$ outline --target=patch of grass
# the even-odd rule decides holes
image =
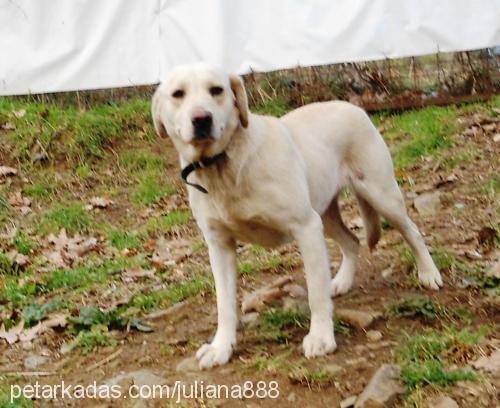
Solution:
[[[289,269],[297,265],[299,259],[290,253],[285,254],[281,254],[275,251],[269,251],[264,248],[257,246],[252,246],[249,251],[249,257],[242,262],[238,264],[238,270],[241,274],[250,275],[260,271],[267,271],[278,272]]]
[[[214,291],[213,282],[205,276],[196,276],[182,282],[175,282],[165,289],[157,292],[149,293],[140,293],[133,297],[129,303],[134,307],[146,311],[163,307],[167,307],[192,297],[199,295],[205,295]]]
[[[416,260],[415,256],[406,243],[403,243],[398,246],[398,252],[401,259],[405,270],[412,270],[416,269]]]
[[[81,349],[84,354],[87,354],[95,351],[98,347],[105,346],[109,346],[114,347],[117,345],[117,341],[109,332],[107,326],[103,325],[95,325],[89,330],[80,331],[76,337],[69,343],[66,344],[65,348],[70,350],[76,348]]]
[[[252,111],[258,114],[268,115],[278,117],[282,116],[287,113],[290,109],[285,99],[276,99],[267,99],[260,104],[253,107]]]
[[[157,170],[161,170],[165,163],[164,159],[162,157],[147,150],[141,150],[135,149],[133,150],[128,150],[124,151],[119,154],[118,161],[119,165],[125,169],[132,174],[136,174],[139,172]]]
[[[90,177],[94,174],[93,173],[92,169],[88,163],[80,163],[74,170],[75,175],[80,178],[85,179]]]
[[[40,232],[50,232],[58,234],[63,227],[69,234],[84,233],[92,224],[92,220],[82,204],[77,203],[66,206],[58,204],[48,213],[41,219],[38,228]]]
[[[23,191],[24,194],[34,199],[46,199],[53,195],[57,190],[59,186],[55,183],[50,182],[47,180],[42,180],[35,183],[24,186]]]
[[[127,319],[122,316],[121,312],[117,309],[109,311],[103,311],[95,307],[82,307],[79,311],[78,316],[69,318],[69,320],[72,325],[72,330],[76,330],[78,332],[92,327],[97,325],[101,325],[110,328],[121,328],[127,324]]]
[[[452,270],[454,267],[456,262],[454,257],[449,251],[442,247],[431,248],[431,255],[437,268],[441,271],[445,271]],[[403,260],[404,269],[409,270],[416,270],[416,260],[415,256],[406,243],[401,243],[398,248],[399,256]]]
[[[130,258],[117,258],[119,259],[101,261],[89,259],[85,265],[70,269],[60,269],[49,272],[43,275],[43,280],[39,290],[46,292],[50,292],[59,289],[74,289],[80,292],[84,292],[90,288],[93,284],[100,283],[104,283],[111,279],[113,275],[128,267],[133,266],[137,263],[137,260]]]
[[[423,317],[429,319],[435,319],[449,316],[449,314],[443,306],[426,296],[415,298],[406,298],[394,303],[390,304],[387,309],[388,313],[393,316],[404,317]]]
[[[283,373],[288,372],[292,364],[290,361],[290,356],[294,349],[289,348],[285,352],[274,355],[270,357],[266,355],[259,354],[253,357],[246,365],[246,370],[253,372],[266,372],[272,374]]]
[[[480,188],[481,192],[491,198],[496,198],[500,193],[500,176],[496,175],[492,176],[486,180]]]
[[[164,185],[159,179],[158,175],[153,174],[149,174],[142,177],[139,182],[132,197],[134,202],[139,205],[149,205],[155,203],[165,196],[175,194],[176,190],[175,186],[171,185]]]
[[[449,147],[452,141],[451,136],[458,131],[458,123],[456,119],[457,113],[457,108],[452,106],[447,107],[430,107],[420,110],[408,111],[396,116],[391,117],[389,121],[390,126],[384,134],[385,138],[391,142],[400,142],[393,153],[393,157],[396,167],[402,168],[410,166],[418,161],[425,156],[434,156],[441,150]]]
[[[11,210],[11,208],[7,201],[3,195],[1,189],[0,192],[0,226],[3,226],[8,219],[9,219],[9,215]]]
[[[140,229],[140,235],[149,236],[156,236],[164,234],[169,234],[188,224],[192,217],[191,210],[173,210],[163,216],[159,217],[149,218],[146,223],[145,226]]]
[[[33,297],[40,292],[40,286],[38,283],[28,279],[28,275],[25,273],[19,276],[3,276],[3,285],[0,285],[0,303],[10,302],[14,306],[20,306],[32,303],[34,302]],[[24,284],[20,284],[21,276],[24,280]]]
[[[445,271],[452,270],[455,264],[455,259],[453,255],[449,251],[442,247],[435,247],[437,248],[432,248],[431,255],[437,268],[441,271]]]
[[[23,310],[22,313],[23,318],[25,321],[25,326],[30,327],[37,323],[46,317],[50,313],[60,309],[64,306],[65,301],[61,298],[57,298],[43,304],[35,303],[28,304]]]
[[[253,274],[258,270],[258,266],[254,263],[250,261],[245,261],[238,264],[238,272],[243,275],[249,275]]]
[[[469,370],[464,369],[446,370],[441,362],[436,360],[430,360],[419,364],[413,363],[408,364],[402,369],[401,376],[408,389],[413,390],[421,386],[429,385],[446,386],[458,381],[469,381],[474,380],[477,378],[475,373]]]
[[[470,162],[480,156],[481,153],[480,150],[472,146],[455,153],[453,156],[446,159],[442,163],[444,167],[451,168]]]
[[[309,319],[309,317],[305,311],[298,308],[293,310],[270,309],[266,311],[259,316],[259,325],[263,337],[274,341],[287,342],[287,335],[286,330],[296,328],[304,328]]]
[[[318,369],[320,370],[312,370],[308,368],[302,366],[298,366],[290,372],[289,379],[292,384],[298,384],[309,387],[310,389],[315,388],[319,389],[329,387],[334,385],[335,381],[335,376],[333,373],[326,370]]]
[[[396,352],[402,369],[401,377],[410,391],[418,387],[428,385],[444,386],[460,380],[473,380],[477,377],[473,372],[465,369],[446,370],[447,364],[465,362],[475,355],[479,339],[487,333],[487,329],[482,329],[472,332],[467,329],[459,330],[450,326],[441,332],[429,331],[416,335],[405,334],[402,347]]]
[[[335,317],[334,320],[334,327],[335,333],[337,333],[341,334],[345,336],[350,336],[350,326],[341,320]]]
[[[155,137],[151,126],[149,98],[126,100],[119,105],[105,104],[95,104],[84,109],[78,108],[73,105],[62,106],[55,103],[46,103],[18,98],[3,98],[0,102],[0,113],[13,123],[16,128],[7,134],[7,142],[12,146],[11,153],[13,158],[28,162],[31,158],[31,147],[38,143],[47,151],[51,152],[49,160],[55,161],[66,160],[76,163],[83,163],[88,159],[104,157],[107,148],[113,140],[133,137]],[[11,112],[26,108],[26,114],[21,118],[16,118]]]
[[[31,251],[37,247],[37,243],[28,236],[24,231],[21,230],[16,233],[16,235],[14,239],[14,247],[15,245],[17,251],[22,254],[25,255],[29,255]]]
[[[0,377],[0,383],[3,383],[0,387],[0,408],[31,408],[35,406],[32,401],[22,396],[18,398],[13,398],[13,401],[11,403],[11,390],[7,383],[7,379],[1,376]]]
[[[135,234],[125,231],[114,229],[112,229],[107,232],[107,239],[110,241],[111,245],[120,250],[127,249],[141,249],[142,245],[140,240]]]
[[[0,254],[0,276],[3,275],[18,275],[21,269],[20,268],[18,264],[10,260],[6,255],[2,254]]]

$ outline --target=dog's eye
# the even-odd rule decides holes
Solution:
[[[223,92],[223,88],[219,86],[214,86],[209,89],[211,96],[216,96],[222,94]]]
[[[184,97],[185,93],[183,90],[179,89],[180,90],[177,90],[172,93],[172,97],[179,99]]]

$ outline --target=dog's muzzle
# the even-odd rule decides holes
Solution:
[[[203,112],[195,115],[192,119],[192,123],[194,131],[195,140],[204,140],[210,138],[212,133],[213,122],[213,118],[211,113],[207,112]]]

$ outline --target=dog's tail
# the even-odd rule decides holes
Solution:
[[[371,252],[374,249],[380,238],[381,234],[381,227],[379,214],[377,212],[361,195],[355,193],[358,203],[359,203],[361,215],[366,232],[368,246]]]

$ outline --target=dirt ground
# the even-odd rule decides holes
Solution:
[[[61,347],[76,335],[60,327],[51,329],[28,342],[17,342],[11,345],[0,339],[0,380],[6,386],[14,384],[92,384],[118,383],[126,387],[132,384],[172,384],[176,382],[232,385],[237,384],[277,381],[280,395],[277,399],[183,399],[181,406],[199,406],[244,407],[267,406],[285,407],[299,405],[308,407],[337,406],[345,399],[361,393],[373,374],[383,363],[399,363],[398,351],[405,345],[406,335],[429,332],[441,333],[451,327],[473,331],[486,327],[486,335],[455,365],[462,367],[500,347],[499,326],[500,322],[498,280],[485,278],[487,272],[498,258],[498,173],[500,120],[498,106],[488,114],[468,112],[459,115],[460,127],[450,146],[434,157],[427,157],[397,171],[410,216],[420,228],[442,271],[444,286],[438,293],[419,287],[411,258],[399,233],[384,222],[381,242],[371,254],[363,243],[359,270],[351,293],[334,299],[336,308],[380,313],[373,323],[363,329],[339,321],[336,337],[338,348],[333,355],[308,361],[302,354],[301,343],[309,324],[301,320],[280,325],[281,336],[268,336],[257,320],[240,324],[237,347],[230,362],[225,366],[206,371],[198,371],[189,361],[199,346],[212,336],[216,327],[216,308],[213,290],[206,290],[159,307],[140,311],[139,317],[155,330],[148,332],[110,328],[110,333],[117,343],[97,347],[88,352],[79,349],[63,352]],[[200,247],[154,281],[116,277],[84,292],[57,292],[72,297],[77,306],[96,305],[109,308],[108,295],[114,292],[117,298],[124,291],[176,282],[175,272],[181,281],[197,270],[209,277],[207,254],[194,223],[190,221],[166,237],[170,240],[184,239]],[[296,246],[291,245],[258,255],[250,246],[242,245],[239,251],[239,264],[249,259],[257,266],[239,276],[240,298],[287,274],[304,287],[303,268]],[[401,397],[398,406],[428,406],[428,400],[434,395],[450,395],[462,407],[498,407],[498,374],[482,372],[476,381],[459,381],[447,385],[421,384]],[[147,222],[145,218],[136,218],[138,213],[164,214],[174,208],[187,209],[184,187],[179,183],[176,155],[169,142],[153,146],[154,152],[166,158],[167,177],[178,187],[176,192],[145,208],[133,209],[124,198],[129,194],[126,186],[113,197],[114,204],[98,211],[97,217],[118,225],[124,217],[135,218],[136,227]],[[36,406],[114,407],[173,406],[175,401],[136,399],[33,401]],[[423,315],[417,312],[410,316],[390,312],[391,306],[406,299],[418,299],[423,297],[446,311],[437,317]],[[341,199],[342,214],[347,225],[363,240],[364,235],[355,201],[347,192]],[[414,208],[415,197],[431,193],[439,195],[439,204],[424,216]],[[103,181],[88,181],[71,185],[79,197],[91,197],[103,190]],[[341,263],[341,254],[335,243],[328,239],[333,274]],[[277,299],[260,312],[282,310],[287,300]],[[43,363],[27,369],[26,357],[43,356]],[[20,212],[14,212],[12,223],[28,229]],[[390,117],[379,117],[377,125],[383,130],[390,126]],[[383,338],[369,342],[367,330],[379,331]],[[46,303],[55,294],[46,292],[36,299]],[[147,252],[148,238],[133,254]],[[16,179],[9,187],[13,192],[23,182]],[[291,299],[298,308],[303,307],[304,300]],[[118,142],[112,149],[118,152],[125,147]],[[0,165],[16,166],[17,162],[7,160]],[[10,247],[6,240],[2,245],[6,252]],[[21,171],[17,178],[30,177]],[[158,310],[168,310],[155,316]]]

